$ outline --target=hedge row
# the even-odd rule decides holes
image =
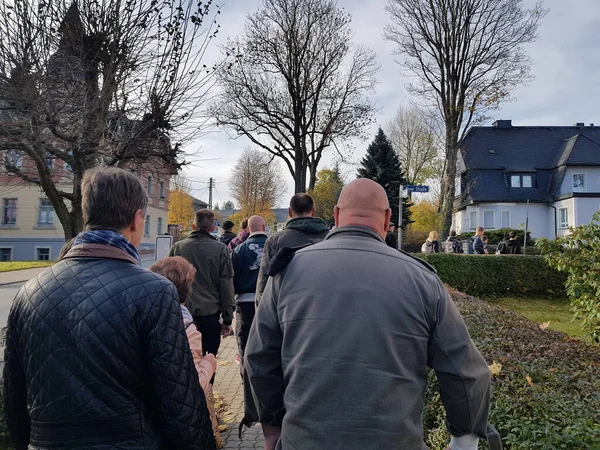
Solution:
[[[524,230],[519,229],[503,228],[499,229],[486,229],[484,232],[484,236],[488,238],[490,244],[498,244],[507,235],[512,231],[517,233],[517,239],[522,245],[524,241]],[[459,240],[467,240],[472,237],[475,233],[474,229],[473,231],[462,233],[456,236]],[[529,230],[527,233],[527,245],[535,245],[535,240],[531,238]]]
[[[430,254],[416,254],[434,267],[443,282],[460,291],[479,297],[518,296],[525,297],[566,298],[565,285],[566,275],[550,268],[541,256],[505,255],[479,255],[428,253]]]
[[[457,292],[450,292],[469,329],[470,335],[487,362],[500,364],[501,368],[492,381],[492,399],[489,421],[499,430],[505,450],[547,450],[558,449],[581,450],[600,450],[600,348],[590,346],[556,331],[548,329],[542,331],[537,324],[516,313]],[[445,415],[437,388],[436,378],[430,373],[424,420],[426,443],[432,449],[444,449],[449,437],[445,425]]]

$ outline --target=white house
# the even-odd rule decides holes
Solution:
[[[552,237],[565,234],[569,227],[589,223],[594,213],[600,209],[600,127],[578,123],[573,126],[527,126],[521,127],[513,126],[511,120],[498,120],[490,127],[472,127],[461,141],[457,169],[457,193],[453,226],[459,232],[473,231],[479,225],[487,229],[510,228],[524,228],[527,216],[532,237]]]

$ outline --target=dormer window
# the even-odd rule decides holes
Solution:
[[[533,176],[531,175],[511,175],[511,187],[514,188],[529,188],[533,187]]]
[[[584,192],[586,187],[586,179],[585,174],[573,174],[572,177],[572,181],[573,191],[576,192]]]

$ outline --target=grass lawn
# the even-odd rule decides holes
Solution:
[[[0,272],[4,272],[35,268],[51,266],[55,261],[11,261],[9,262],[0,262]]]
[[[569,309],[569,302],[566,300],[531,298],[524,298],[505,297],[501,298],[487,299],[487,301],[497,305],[517,312],[523,315],[529,319],[539,324],[550,321],[549,328],[555,330],[563,332],[568,335],[591,343],[591,338],[589,338],[581,328],[581,321],[573,318],[573,314]]]

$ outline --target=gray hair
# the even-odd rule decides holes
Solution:
[[[134,174],[118,168],[110,167],[108,168],[97,168],[86,171],[83,177],[81,188],[82,192],[82,205],[84,224],[85,229],[89,230],[98,229],[106,229],[118,231],[127,228],[132,222],[137,210],[147,211],[148,198],[141,182]]]

